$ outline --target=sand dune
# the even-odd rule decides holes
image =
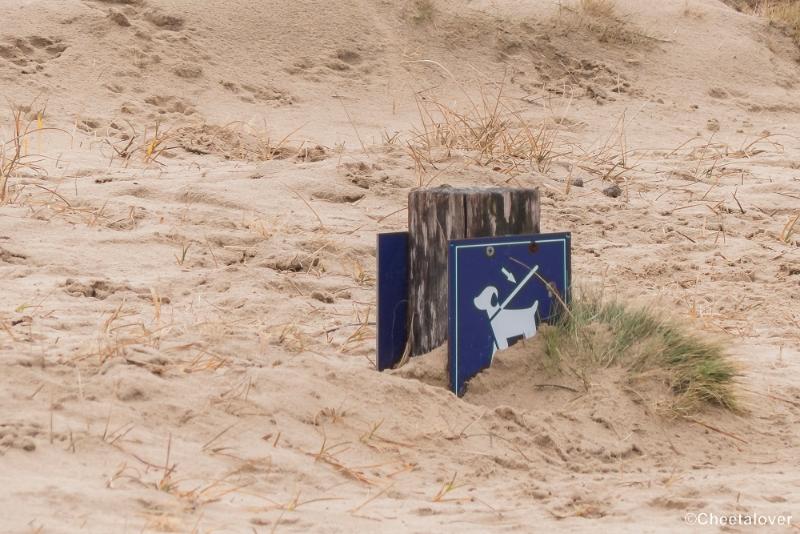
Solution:
[[[790,225],[800,211],[799,49],[780,29],[714,1],[616,2],[612,18],[586,12],[576,3],[460,1],[312,1],[69,0],[5,2],[0,37],[0,92],[9,106],[0,127],[2,141],[14,139],[13,109],[35,131],[21,141],[22,163],[9,177],[0,215],[0,484],[0,532],[120,532],[583,531],[675,532],[687,528],[686,512],[785,514],[800,522],[797,458],[800,453],[800,224]],[[388,374],[374,371],[375,233],[405,229],[407,193],[420,184],[538,186],[543,196],[543,231],[573,231],[575,279],[582,285],[661,307],[710,335],[724,337],[741,369],[742,414],[711,408],[687,418],[666,418],[655,395],[641,398],[620,369],[603,370],[584,389],[542,366],[538,338],[511,348],[458,399],[444,388],[442,348]],[[468,114],[501,96],[510,129],[529,122],[553,144],[538,162],[453,149],[421,162],[413,151],[427,115],[442,106]],[[613,182],[621,188],[617,199],[601,193]]]

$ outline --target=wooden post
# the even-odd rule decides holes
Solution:
[[[410,356],[425,354],[446,342],[448,326],[447,263],[448,240],[458,239],[539,233],[540,210],[538,189],[492,188],[457,188],[442,186],[437,188],[417,189],[410,191],[408,204],[409,224],[409,302],[408,309]]]

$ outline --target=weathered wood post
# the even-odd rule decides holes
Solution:
[[[409,195],[408,211],[409,219],[409,300],[408,311],[410,355],[414,356],[426,353],[443,344],[447,340],[448,322],[448,291],[447,262],[448,240],[457,239],[538,233],[540,228],[539,189],[502,188],[458,188],[442,187],[414,189]]]

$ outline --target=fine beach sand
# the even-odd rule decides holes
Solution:
[[[0,532],[551,532],[687,532],[685,513],[792,515],[800,526],[800,228],[800,120],[800,49],[782,28],[713,0],[617,1],[611,14],[570,3],[478,0],[384,1],[3,0],[0,34],[0,141],[13,141],[15,109],[22,128],[37,129],[19,142],[22,159],[8,178],[0,224]],[[540,187],[543,231],[572,231],[574,282],[659,309],[728,344],[738,367],[741,414],[710,408],[685,418],[665,415],[663,393],[636,388],[617,367],[596,372],[583,388],[541,365],[541,339],[531,339],[500,354],[460,400],[445,388],[443,348],[388,373],[375,372],[375,233],[406,229],[405,202],[411,187],[442,184]],[[417,145],[431,109],[463,112],[495,103],[499,94],[510,130],[527,124],[549,144],[540,162],[458,149],[422,155]],[[614,182],[620,189],[617,198],[602,194]]]

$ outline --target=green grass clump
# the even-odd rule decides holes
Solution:
[[[723,344],[694,332],[689,326],[667,318],[652,308],[633,307],[620,302],[604,302],[599,298],[582,296],[574,298],[570,308],[555,325],[541,329],[548,363],[557,368],[580,369],[579,376],[588,376],[594,368],[619,366],[629,370],[632,377],[647,375],[663,376],[674,397],[673,409],[681,413],[690,413],[710,404],[734,411],[739,410],[734,385],[737,369],[728,356]]]

